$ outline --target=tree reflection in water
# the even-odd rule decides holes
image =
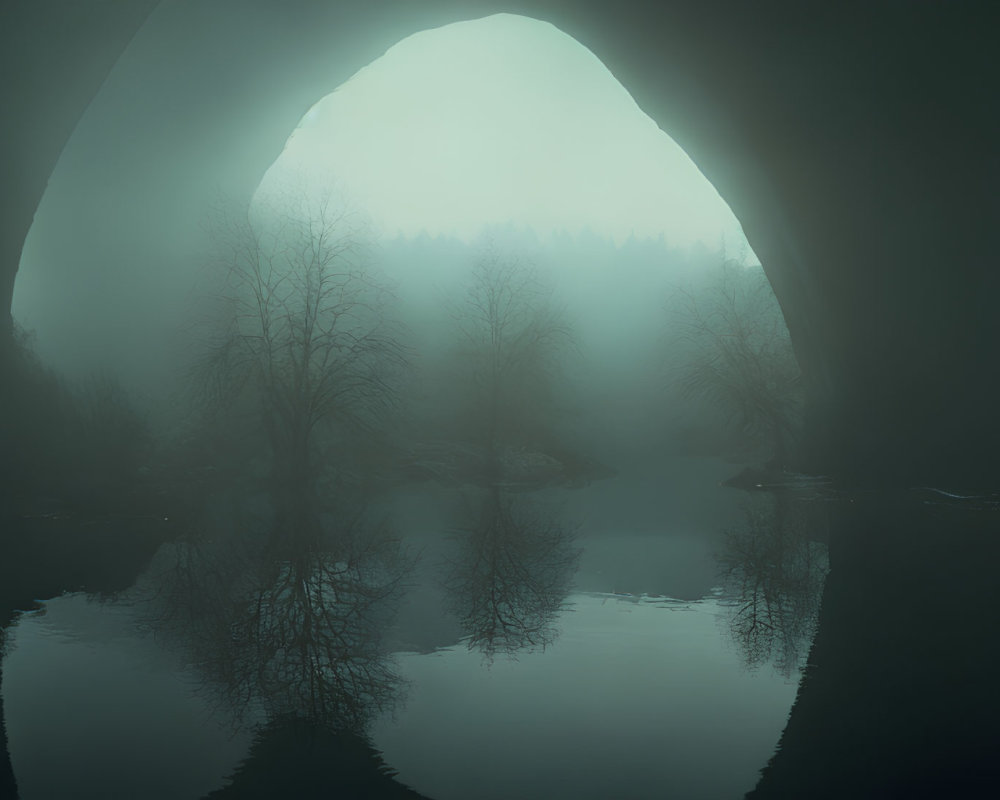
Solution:
[[[484,492],[471,514],[470,523],[455,530],[458,554],[448,565],[445,583],[451,609],[458,617],[470,649],[479,649],[490,662],[500,653],[514,658],[518,652],[545,648],[557,638],[556,616],[563,607],[580,554],[574,543],[573,533],[524,497],[504,494],[497,486]]]
[[[757,497],[746,508],[746,525],[727,530],[720,558],[730,610],[729,623],[732,634],[741,649],[746,665],[752,669],[770,661],[780,673],[787,677],[802,664],[815,632],[823,586],[828,569],[827,546],[823,543],[825,526],[815,504],[778,492]]]
[[[364,798],[421,800],[423,796],[396,781],[396,775],[365,737],[354,732],[334,731],[320,727],[307,720],[286,718],[274,720],[258,732],[247,759],[230,777],[226,786],[206,795],[204,800],[273,800],[277,798],[292,798],[296,800],[340,798]]]
[[[185,648],[219,698],[239,721],[264,714],[269,720],[302,719],[329,730],[362,733],[369,718],[392,707],[399,697],[401,682],[381,639],[394,614],[403,578],[410,565],[386,527],[371,523],[361,511],[342,512],[310,527],[313,536],[275,539],[250,523],[232,526],[230,532],[181,540],[160,553],[149,582],[153,623],[157,631]]]

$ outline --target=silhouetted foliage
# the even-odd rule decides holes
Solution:
[[[17,327],[12,363],[13,381],[0,395],[0,415],[11,422],[0,427],[0,498],[7,514],[41,516],[80,512],[84,514],[139,513],[150,507],[152,487],[143,479],[154,447],[147,424],[115,375],[107,371],[73,386],[46,367],[35,355],[32,335]]]
[[[552,424],[557,406],[557,389],[562,371],[561,357],[574,345],[573,335],[562,314],[552,305],[550,293],[533,267],[517,258],[505,255],[493,241],[487,243],[473,270],[464,299],[453,306],[452,311],[458,330],[462,374],[469,386],[466,413],[472,420],[474,438],[493,451],[502,445],[535,444]]]
[[[106,495],[106,504],[114,505],[113,496],[133,487],[143,471],[148,471],[153,444],[147,425],[120,382],[112,374],[105,372],[94,376],[75,392],[73,398],[76,433],[74,440],[77,461],[88,465],[88,475],[81,475],[81,491],[86,491],[94,500],[96,495]]]
[[[683,393],[690,397],[705,400],[721,412],[727,422],[735,424],[748,443],[765,445],[769,450],[771,464],[780,466],[789,462],[800,423],[801,405],[801,377],[784,321],[772,290],[762,270],[726,258],[723,251],[722,260],[706,286],[677,292],[672,299],[671,312],[676,325],[675,338],[684,345],[685,360],[678,369],[678,380]]]
[[[361,228],[350,213],[325,202],[310,205],[291,199],[284,207],[257,209],[241,218],[222,222],[216,233],[224,255],[216,265],[214,295],[201,335],[204,346],[193,369],[196,397],[205,432],[218,443],[212,448],[218,465],[234,474],[264,479],[280,512],[294,517],[290,527],[304,525],[321,510],[321,498],[341,483],[358,484],[362,479],[356,454],[369,447],[397,404],[395,377],[405,364],[405,352],[385,313],[387,292],[366,267]]]

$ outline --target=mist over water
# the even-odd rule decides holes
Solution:
[[[1,134],[8,163],[0,241],[15,325],[0,334],[0,798],[435,798],[989,798],[1000,781],[997,488],[996,274],[987,238],[995,203],[997,62],[989,58],[990,4],[827,4],[805,12],[779,4],[540,2],[531,7],[555,24],[510,14],[466,19],[494,2],[165,1],[91,2],[5,3]]]
[[[160,402],[176,377],[179,339],[207,263],[215,257],[210,233],[219,207],[241,206],[250,191],[259,199],[333,195],[363,221],[373,263],[395,283],[401,306],[441,302],[427,290],[459,291],[476,253],[430,261],[420,255],[422,237],[452,237],[470,247],[504,229],[501,246],[559,276],[557,301],[588,323],[579,332],[597,341],[612,327],[628,336],[631,325],[650,345],[628,356],[634,364],[659,343],[648,332],[666,291],[678,282],[679,261],[700,262],[690,250],[717,250],[724,241],[729,255],[755,260],[731,211],[684,153],[644,115],[616,80],[591,53],[550,25],[511,15],[498,15],[410,36],[308,110],[257,187],[240,174],[240,142],[170,140],[177,125],[169,88],[150,56],[137,47],[125,54],[73,135],[51,179],[25,246],[15,290],[14,317],[34,335],[37,352],[61,371],[78,377],[111,368],[150,404]],[[169,30],[154,28],[143,35],[155,41]],[[607,239],[625,251],[621,258],[609,251]],[[398,251],[404,240],[415,245],[407,256]],[[145,132],[122,140],[121,130]],[[605,308],[594,308],[596,296],[604,295]],[[257,134],[248,121],[247,141]]]
[[[736,796],[751,789],[781,733],[813,635],[827,562],[815,485],[785,469],[801,418],[799,375],[775,297],[733,214],[688,158],[652,123],[593,55],[548,24],[503,14],[411,36],[308,110],[263,178],[241,173],[238,142],[164,144],[176,124],[149,50],[126,52],[65,150],[25,247],[13,305],[37,403],[31,453],[16,488],[16,526],[38,537],[5,543],[27,564],[52,548],[70,554],[51,591],[33,605],[11,588],[3,679],[6,742],[21,798],[306,796],[338,790],[375,797]],[[750,496],[728,486],[777,481],[786,495]],[[51,770],[50,749],[75,754]],[[101,566],[82,578],[75,563]]]

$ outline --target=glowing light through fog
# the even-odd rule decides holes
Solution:
[[[486,224],[513,221],[542,231],[565,229],[574,233],[585,226],[621,241],[630,235],[656,237],[663,233],[670,244],[685,246],[700,240],[714,248],[724,233],[728,245],[738,247],[746,240],[732,212],[682,150],[641,111],[624,88],[592,53],[551,25],[519,16],[499,15],[419,33],[405,39],[308,111],[259,189],[265,194],[288,179],[320,183],[335,175],[386,234],[449,233],[469,240]]]

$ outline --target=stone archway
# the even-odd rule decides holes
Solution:
[[[191,142],[220,155],[213,168],[222,174],[233,165],[218,143],[253,116],[253,99],[269,102],[269,113],[240,157],[259,168],[244,181],[254,184],[308,100],[336,85],[404,35],[426,28],[503,10],[550,21],[591,49],[632,93],[639,105],[691,155],[738,215],[776,290],[801,360],[814,385],[813,465],[869,483],[945,480],[987,483],[998,475],[991,444],[1000,385],[992,360],[1000,325],[990,300],[1000,285],[986,233],[998,210],[995,187],[1000,165],[995,153],[997,68],[986,59],[984,5],[968,4],[958,10],[887,3],[861,8],[806,9],[799,4],[624,4],[470,0],[420,4],[354,4],[257,2],[128,4],[95,3],[92,9],[54,0],[42,7],[25,1],[6,13],[4,43],[8,61],[2,143],[12,179],[3,186],[3,302],[9,302],[20,249],[55,162],[76,123],[147,12],[148,19],[125,53],[148,47],[160,54],[156,85],[177,116],[147,140],[148,153],[183,159]],[[316,69],[335,51],[336,74]]]
[[[1000,472],[995,453],[1000,385],[994,350],[1000,337],[1000,317],[993,308],[1000,284],[990,233],[1000,211],[998,134],[1000,68],[991,57],[987,2],[938,5],[888,2],[820,7],[798,3],[600,2],[442,0],[436,4],[398,2],[342,4],[304,0],[220,0],[209,6],[196,0],[128,3],[24,0],[4,8],[0,34],[4,79],[0,136],[7,178],[0,186],[0,301],[8,308],[21,249],[57,159],[109,71],[149,13],[165,43],[159,77],[173,91],[157,99],[173,104],[177,123],[146,142],[168,156],[182,139],[213,152],[227,127],[246,123],[248,95],[270,94],[277,109],[248,154],[260,172],[242,177],[251,189],[308,103],[409,32],[502,10],[546,19],[595,51],[638,102],[698,163],[738,215],[781,300],[798,352],[814,383],[813,463],[853,481],[907,484],[927,480],[995,485]],[[869,588],[898,601],[883,581],[898,565],[885,556],[872,568],[868,540],[894,538],[912,548],[912,526],[931,525],[921,516],[866,519],[844,523],[861,544],[833,565],[838,572],[826,603],[821,659],[852,653]],[[799,706],[799,742],[812,743],[828,720],[810,704],[837,709],[844,690],[857,691],[856,675],[881,674],[864,664],[846,680],[819,675],[804,689],[813,699]],[[990,603],[990,561],[949,546],[948,556],[973,572],[965,584],[983,594],[951,601],[969,628],[967,610]],[[342,49],[343,71],[316,78],[315,50],[333,31]],[[299,57],[291,63],[268,41],[296,41]],[[987,641],[975,663],[994,663],[988,639],[970,631],[964,641]],[[130,47],[144,46],[156,30],[148,25]],[[919,685],[897,705],[904,709],[925,690]],[[912,630],[913,653],[925,653],[924,641]],[[873,623],[861,631],[877,642],[882,631]],[[812,791],[825,779],[819,772],[806,776]],[[882,661],[896,665],[900,654],[891,652]],[[293,82],[295,74],[323,83]],[[939,611],[943,628],[954,619]]]

